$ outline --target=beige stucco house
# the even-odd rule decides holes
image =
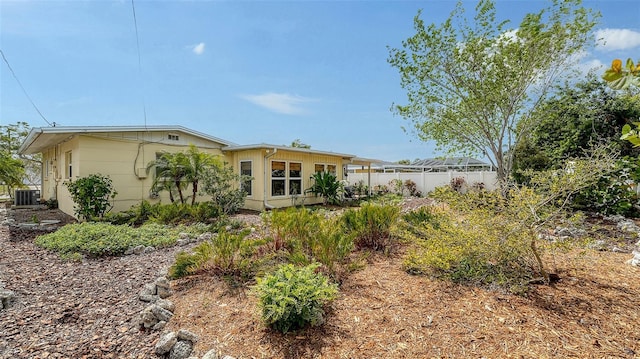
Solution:
[[[43,161],[41,199],[57,199],[59,208],[66,213],[73,215],[73,203],[64,182],[98,173],[110,177],[117,192],[113,211],[123,211],[144,201],[169,203],[168,197],[161,194],[159,198],[152,193],[153,171],[147,173],[146,168],[149,162],[155,160],[160,153],[185,151],[192,143],[201,151],[216,155],[233,166],[236,173],[252,176],[252,180],[244,184],[248,194],[244,208],[256,210],[285,207],[294,205],[320,203],[321,199],[305,192],[312,184],[312,175],[318,171],[332,172],[340,179],[345,179],[346,165],[357,160],[353,155],[265,144],[251,145],[240,145],[180,126],[93,126],[89,127],[49,127],[33,128],[18,151],[24,154],[41,153]]]

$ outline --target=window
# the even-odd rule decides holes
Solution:
[[[73,152],[69,151],[65,153],[65,167],[66,169],[65,174],[65,178],[67,179],[71,179],[73,175],[72,157],[72,153]]]
[[[271,192],[272,196],[284,196],[286,192],[285,193],[286,175],[286,162],[276,161],[272,161],[271,164],[272,190]]]
[[[252,161],[240,161],[240,173],[243,178],[241,184],[241,189],[244,190],[248,197],[252,195]]]
[[[179,135],[175,134],[168,134],[168,140],[177,141],[179,140]]]
[[[289,165],[289,195],[298,195],[302,193],[302,164],[298,163],[290,162]]]
[[[271,161],[271,196],[298,195],[302,194],[302,163],[297,162]]]
[[[337,171],[336,170],[337,166],[334,164],[315,164],[315,171],[316,173],[321,172],[326,172],[330,173],[334,175],[337,175]]]

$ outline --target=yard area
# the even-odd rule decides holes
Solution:
[[[498,358],[637,358],[640,354],[640,293],[639,269],[624,263],[631,254],[587,249],[558,254],[547,260],[561,279],[552,286],[538,285],[526,297],[407,274],[402,268],[403,246],[389,253],[353,254],[365,259],[365,265],[344,278],[337,299],[333,302],[323,326],[282,334],[266,329],[262,323],[250,286],[235,286],[220,278],[206,273],[171,281],[175,292],[170,299],[176,305],[175,314],[165,330],[187,329],[199,335],[194,354],[200,356],[213,347],[236,358],[443,358],[477,357]],[[160,333],[140,331],[135,317],[145,305],[137,299],[141,288],[173,263],[176,253],[183,248],[171,247],[137,255],[84,260],[80,262],[63,261],[55,254],[34,245],[33,238],[24,237],[12,242],[6,226],[0,226],[0,285],[17,293],[18,301],[0,314],[0,358],[155,358],[153,347]],[[616,241],[621,235],[613,225],[603,222],[588,228]],[[34,216],[58,218],[55,211],[28,212],[12,211],[17,221],[31,221]],[[244,213],[236,218],[255,224],[261,220],[258,215]],[[420,206],[420,201],[403,202],[405,208]]]

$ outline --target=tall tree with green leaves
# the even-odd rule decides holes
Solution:
[[[548,7],[536,13],[528,13],[517,27],[510,27],[509,21],[498,21],[494,1],[482,0],[478,3],[473,19],[467,19],[460,1],[445,23],[425,25],[420,11],[413,20],[416,34],[402,42],[402,48],[390,48],[389,63],[400,71],[401,85],[407,92],[407,105],[393,105],[392,110],[411,122],[414,134],[422,140],[434,140],[440,149],[465,155],[486,155],[498,172],[498,178],[503,184],[510,174],[512,162],[512,146],[533,127],[532,113],[547,96],[554,85],[591,38],[590,32],[598,15],[582,7],[580,0],[553,0]]]
[[[602,81],[592,76],[583,81],[573,84],[565,84],[559,88],[554,96],[544,101],[532,114],[537,124],[531,128],[530,135],[519,140],[514,149],[514,161],[513,168],[516,179],[518,170],[538,170],[559,168],[566,160],[585,156],[585,151],[597,146],[604,145],[617,152],[621,156],[636,156],[640,151],[627,142],[619,139],[623,126],[640,118],[640,97],[632,95],[640,91],[631,89],[626,92],[614,92]]]
[[[192,193],[191,204],[194,205],[198,191],[199,182],[207,175],[207,171],[212,168],[220,168],[224,165],[216,156],[208,153],[199,151],[194,145],[190,145],[190,146],[186,153],[186,158],[185,168],[187,169],[187,173],[185,177],[186,180],[191,183]]]
[[[174,153],[164,152],[155,160],[148,163],[147,168],[147,174],[155,169],[155,177],[152,186],[152,191],[159,192],[165,190],[169,193],[171,204],[176,201],[174,193],[177,193],[180,203],[185,203],[185,199],[183,191],[189,183],[186,180],[188,172],[185,164],[187,163],[186,156],[183,152]]]
[[[14,188],[29,184],[34,185],[39,183],[42,163],[40,154],[30,155],[18,154],[19,147],[26,138],[30,130],[28,123],[24,122],[16,122],[18,123],[0,126],[0,182],[4,182],[9,188],[10,194]]]

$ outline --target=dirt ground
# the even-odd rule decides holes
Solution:
[[[201,356],[212,347],[237,358],[640,358],[640,269],[624,263],[630,258],[629,244],[638,240],[622,236],[604,219],[593,219],[587,222],[597,230],[599,238],[609,240],[608,249],[619,247],[623,252],[587,250],[557,255],[546,260],[562,278],[553,286],[537,286],[526,297],[432,280],[426,277],[409,275],[403,271],[401,254],[370,256],[364,268],[351,274],[342,283],[338,299],[332,304],[324,325],[283,335],[266,329],[260,321],[251,287],[233,287],[221,279],[204,275],[172,282],[176,293],[170,298],[176,305],[176,313],[165,330],[188,329],[200,335],[195,354]],[[35,246],[28,236],[12,241],[6,225],[0,228],[0,284],[17,293],[19,300],[16,305],[0,313],[0,358],[154,358],[153,347],[159,334],[140,332],[133,318],[145,305],[136,299],[140,289],[171,264],[179,248],[169,248],[142,255],[88,260],[78,263],[61,261],[56,255]],[[73,222],[58,211],[16,211],[11,214],[18,221],[52,219]],[[254,213],[245,212],[236,218],[258,226],[260,218]],[[404,208],[415,208],[427,202],[409,202]]]
[[[218,348],[223,354],[243,358],[640,358],[640,268],[625,264],[638,237],[617,231],[615,223],[598,216],[586,219],[584,226],[596,240],[606,241],[605,250],[579,250],[547,257],[545,261],[561,279],[552,286],[540,285],[524,296],[459,285],[408,274],[402,270],[402,254],[374,255],[363,269],[352,274],[341,284],[339,298],[332,304],[324,325],[283,335],[267,329],[260,322],[255,298],[250,287],[236,288],[217,278],[205,275],[174,281],[176,293],[172,300],[176,303],[177,310],[169,325],[170,329],[186,328],[199,334],[201,339],[195,348],[202,354],[210,348]],[[404,211],[430,203],[424,200],[404,202]]]

